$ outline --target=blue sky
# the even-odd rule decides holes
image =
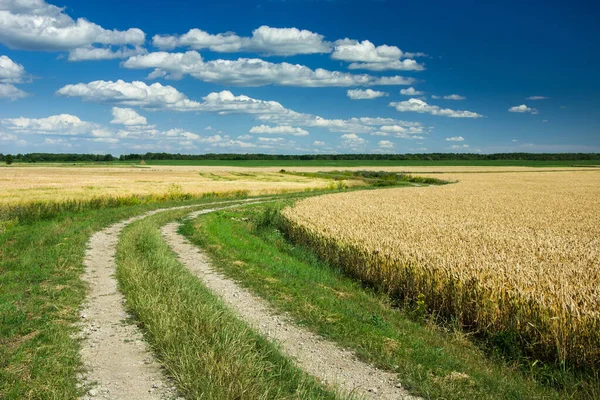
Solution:
[[[277,0],[200,2],[194,1],[84,1],[0,0],[0,153],[61,152],[122,154],[165,151],[195,154],[212,152],[289,153],[556,152],[600,152],[600,79],[597,72],[600,59],[600,7],[596,2],[556,1],[446,2]]]

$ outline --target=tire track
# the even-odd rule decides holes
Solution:
[[[118,288],[115,276],[116,268],[116,251],[119,235],[126,226],[147,217],[161,212],[234,203],[236,204],[203,211],[209,212],[248,204],[267,201],[271,198],[264,198],[216,202],[182,206],[153,210],[140,215],[114,224],[96,233],[90,238],[84,261],[85,271],[82,279],[90,286],[85,305],[82,310],[80,323],[82,343],[80,353],[86,373],[80,376],[81,384],[88,390],[83,399],[96,398],[149,400],[174,398],[177,390],[161,370],[161,366],[154,358],[139,328],[131,322],[125,308],[125,298]]]
[[[244,320],[261,334],[278,343],[285,354],[295,360],[300,368],[327,384],[340,388],[345,394],[372,399],[418,399],[409,394],[399,383],[395,374],[377,369],[357,359],[352,352],[340,348],[335,344],[305,329],[299,327],[284,317],[278,314],[264,301],[217,272],[211,267],[208,259],[200,250],[177,233],[180,223],[169,223],[162,228],[163,237],[177,255],[180,262],[203,281],[206,286],[216,294]],[[191,213],[188,219],[211,212],[211,210],[201,210]]]

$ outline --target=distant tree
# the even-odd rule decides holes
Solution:
[[[13,156],[11,154],[7,154],[5,157],[5,161],[7,165],[11,165],[13,162]]]

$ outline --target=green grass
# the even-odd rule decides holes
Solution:
[[[317,259],[310,249],[291,244],[269,223],[274,214],[258,212],[265,206],[253,206],[241,211],[225,211],[203,216],[184,225],[181,230],[190,240],[206,249],[219,269],[271,303],[282,312],[289,312],[299,323],[347,348],[353,349],[361,359],[398,373],[401,381],[415,393],[428,398],[461,399],[469,398],[480,399],[599,398],[599,388],[566,374],[560,382],[553,381],[559,388],[541,384],[545,371],[539,367],[534,373],[524,373],[520,364],[503,361],[499,356],[491,357],[461,333],[448,327],[443,328],[430,323],[423,309],[417,306],[409,310],[398,310],[391,305],[387,296],[378,293],[345,276],[343,272]],[[555,371],[548,371],[548,380],[555,379]]]
[[[34,399],[45,398],[68,399],[76,398],[81,394],[77,386],[76,374],[80,370],[79,345],[74,336],[78,329],[73,325],[79,319],[78,310],[85,296],[85,286],[81,280],[86,244],[92,234],[110,224],[151,209],[188,204],[211,202],[215,200],[208,198],[200,201],[167,202],[75,212],[62,212],[49,219],[37,220],[30,218],[31,222],[11,224],[0,230],[0,399]]]
[[[163,213],[147,218],[128,227],[124,232],[118,246],[118,277],[120,285],[126,296],[128,306],[144,327],[145,337],[158,355],[163,365],[175,380],[180,393],[187,398],[228,399],[331,399],[338,398],[292,364],[288,359],[281,355],[276,346],[256,333],[240,320],[194,276],[176,260],[175,256],[162,238],[159,228],[167,222],[190,211]]]

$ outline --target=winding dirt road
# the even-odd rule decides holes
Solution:
[[[83,339],[81,354],[86,373],[80,381],[89,389],[84,398],[133,399],[167,399],[176,397],[176,390],[173,384],[163,373],[160,365],[154,358],[138,327],[130,322],[124,305],[125,299],[118,289],[115,276],[116,266],[115,258],[119,234],[129,224],[160,212],[182,209],[205,207],[217,204],[221,207],[205,209],[191,213],[190,218],[203,214],[246,204],[269,201],[265,199],[247,199],[154,210],[112,225],[90,237],[86,254],[84,279],[90,287],[87,302],[82,312],[81,330]],[[343,393],[361,398],[380,399],[417,399],[406,392],[398,382],[395,374],[379,370],[356,359],[353,354],[296,325],[270,308],[265,302],[212,269],[206,256],[177,233],[178,224],[171,223],[162,228],[163,235],[182,263],[201,279],[205,285],[217,295],[243,319],[263,335],[279,344],[284,353],[296,360],[299,367],[326,383],[340,388]]]

